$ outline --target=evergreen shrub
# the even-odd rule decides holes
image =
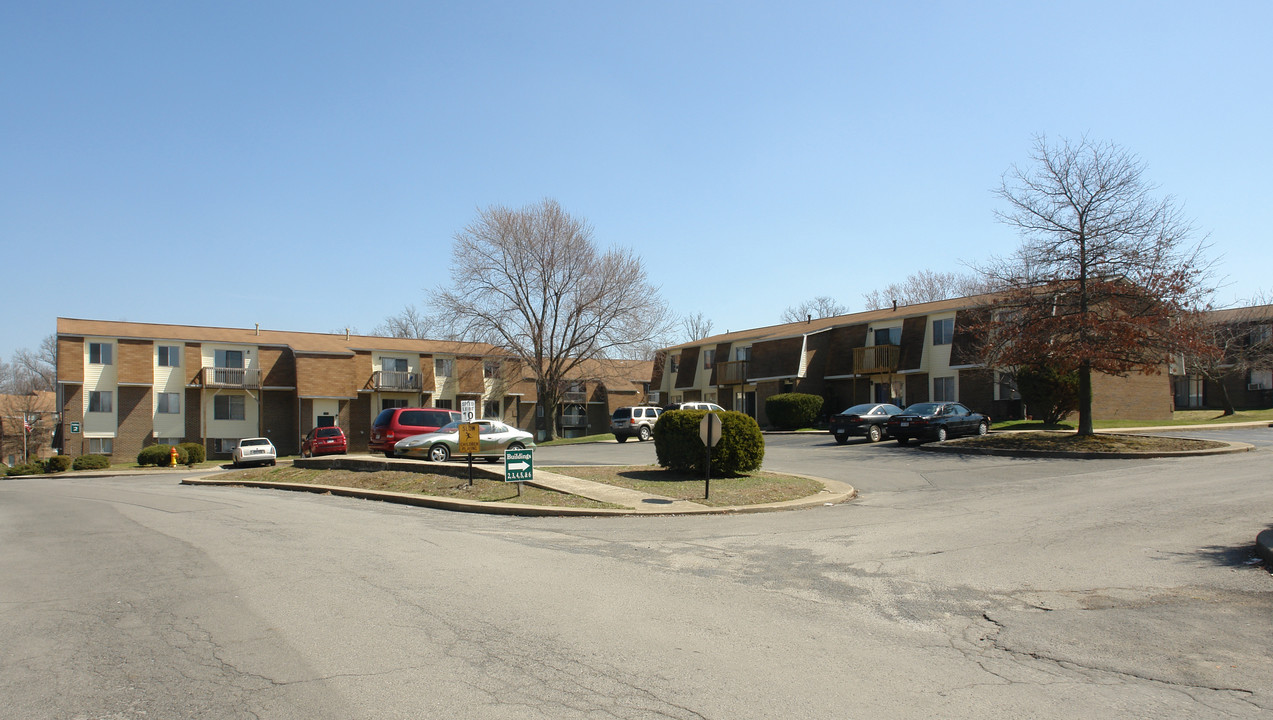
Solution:
[[[110,467],[110,459],[108,456],[97,454],[77,456],[72,463],[72,469],[77,470],[106,469]]]
[[[778,429],[789,430],[812,427],[822,412],[823,398],[816,395],[800,393],[782,393],[768,397],[765,401],[766,414],[770,424]]]
[[[156,444],[144,448],[138,453],[137,462],[140,466],[152,465],[164,467],[169,466],[171,462],[171,451],[174,446],[166,444]],[[177,464],[186,464],[188,460],[187,453],[178,447]]]
[[[44,463],[45,472],[50,473],[55,473],[64,472],[70,469],[73,461],[71,457],[63,455],[59,455],[48,458]]]
[[[188,465],[194,465],[206,461],[206,448],[201,443],[187,442],[178,445],[179,451],[185,450]]]
[[[705,473],[705,449],[699,434],[700,423],[708,411],[700,410],[671,410],[661,414],[654,427],[654,437],[657,462],[661,466],[675,471]],[[748,415],[737,412],[725,411],[716,413],[722,421],[721,439],[711,452],[711,471],[714,476],[728,476],[758,470],[764,461],[764,440],[756,421]]]

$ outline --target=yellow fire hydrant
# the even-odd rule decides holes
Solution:
[[[170,450],[171,467],[176,467],[178,464],[178,450],[174,445]]]

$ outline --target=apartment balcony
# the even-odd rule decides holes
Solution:
[[[564,391],[562,395],[561,401],[566,404],[583,404],[587,403],[587,393],[583,391]]]
[[[882,345],[868,347],[854,348],[853,363],[853,372],[859,375],[865,375],[895,372],[900,364],[900,347],[895,345]]]
[[[211,367],[203,367],[200,373],[200,384],[207,388],[225,388],[256,389],[260,388],[260,372],[256,369]]]
[[[392,371],[374,371],[371,380],[371,387],[377,391],[412,391],[419,392],[422,388],[422,379],[419,373]]]
[[[715,386],[739,385],[747,383],[748,367],[749,361],[745,360],[731,361],[719,362],[715,364],[716,376]]]

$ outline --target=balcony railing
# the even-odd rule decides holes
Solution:
[[[582,404],[587,402],[587,393],[583,391],[566,391],[562,393],[562,403]]]
[[[419,373],[392,371],[373,371],[372,386],[375,391],[418,391],[422,389],[422,379]]]
[[[747,380],[748,366],[749,361],[745,360],[731,361],[720,362],[715,364],[716,374],[716,385],[719,386],[745,384]]]
[[[562,415],[562,427],[584,427],[588,425],[588,418],[586,414],[567,413]]]
[[[859,375],[895,372],[900,362],[900,347],[895,345],[882,345],[868,347],[854,348],[854,372]]]
[[[203,367],[201,373],[203,387],[230,388],[260,388],[260,374],[258,369],[211,367]]]

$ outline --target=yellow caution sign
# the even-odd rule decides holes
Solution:
[[[458,452],[462,454],[473,454],[481,452],[480,435],[480,425],[476,423],[464,423],[459,425],[459,429]]]

